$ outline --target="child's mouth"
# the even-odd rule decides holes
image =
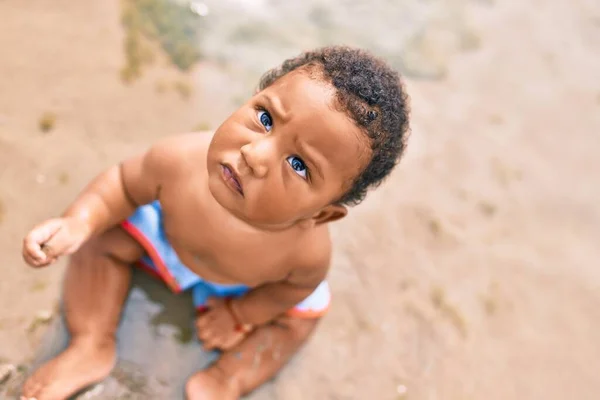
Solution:
[[[231,188],[235,190],[243,196],[244,196],[243,188],[240,180],[238,176],[234,170],[229,166],[225,164],[222,164],[223,176],[225,181]]]

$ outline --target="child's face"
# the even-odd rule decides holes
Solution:
[[[316,79],[310,78],[304,71],[295,71],[282,77],[269,87],[258,93],[231,115],[216,131],[208,152],[208,167],[210,191],[218,202],[235,215],[253,225],[268,227],[284,227],[313,217],[336,200],[349,189],[349,185],[368,161],[370,154],[367,140],[357,126],[343,113],[333,108],[335,92],[331,86]]]

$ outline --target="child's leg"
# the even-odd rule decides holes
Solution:
[[[64,312],[71,339],[69,346],[66,350],[37,370],[25,383],[22,393],[26,398],[34,398],[38,400],[61,400],[86,386],[102,379],[109,374],[115,363],[115,335],[124,301],[128,292],[131,276],[131,269],[128,265],[143,256],[143,251],[139,244],[120,228],[115,228],[92,239],[71,257],[65,277],[63,292]]]
[[[186,386],[187,400],[233,400],[249,393],[273,377],[281,369],[306,341],[317,325],[319,319],[305,319],[283,316],[268,325],[259,328],[242,341],[239,345],[223,353],[217,362],[207,369],[197,373],[190,378]]]

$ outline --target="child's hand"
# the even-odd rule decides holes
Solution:
[[[209,298],[207,304],[209,309],[196,318],[196,324],[198,337],[203,343],[204,350],[210,350],[214,349],[227,350],[233,347],[242,341],[246,335],[245,332],[237,330],[237,322],[225,302],[225,299],[219,298]]]
[[[30,265],[34,267],[41,267],[46,266],[54,262],[61,256],[74,253],[85,242],[89,236],[89,230],[86,224],[80,220],[73,218],[58,218],[48,220],[33,228],[24,239],[22,252],[24,260]]]

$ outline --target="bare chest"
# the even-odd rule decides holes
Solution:
[[[179,200],[176,207],[171,207],[167,202],[163,208],[163,223],[167,238],[183,263],[194,272],[206,280],[226,284],[245,284],[252,287],[269,282],[280,281],[290,273],[289,260],[293,255],[292,245],[283,236],[256,233],[243,229],[222,211],[205,204],[186,204],[186,200]]]

